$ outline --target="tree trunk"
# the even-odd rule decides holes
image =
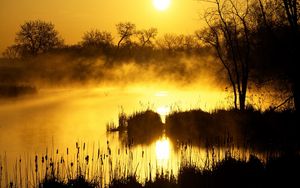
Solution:
[[[300,107],[300,88],[299,81],[295,80],[294,81],[293,90],[294,106],[296,110],[297,113],[299,113]]]
[[[244,93],[240,93],[239,96],[239,101],[240,111],[244,111],[245,109],[245,105],[246,95]]]

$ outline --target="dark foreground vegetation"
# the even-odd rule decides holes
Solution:
[[[298,154],[287,154],[279,157],[270,157],[265,162],[252,155],[248,160],[236,159],[228,155],[222,160],[213,163],[211,168],[205,167],[201,168],[189,163],[181,164],[178,174],[174,174],[171,172],[167,172],[162,169],[157,169],[155,177],[148,177],[144,180],[141,180],[138,173],[126,175],[113,176],[107,184],[103,184],[103,175],[99,172],[95,174],[88,174],[87,159],[79,162],[83,163],[73,171],[73,163],[65,165],[67,171],[59,171],[65,162],[53,161],[43,166],[41,170],[32,173],[38,176],[44,169],[46,165],[46,174],[33,182],[22,182],[28,187],[59,188],[75,187],[90,188],[96,187],[119,188],[192,188],[205,187],[210,188],[231,187],[235,188],[246,187],[300,187],[299,179],[300,157]],[[18,182],[10,181],[5,187],[22,187]],[[4,175],[0,172],[0,180]],[[15,171],[17,178],[19,172]],[[107,156],[108,159],[112,156]],[[85,166],[87,168],[80,168]]]
[[[252,155],[248,161],[243,161],[229,157],[215,164],[212,169],[201,169],[192,165],[182,165],[176,179],[174,175],[162,172],[156,176],[155,180],[149,180],[142,184],[137,181],[137,177],[133,176],[127,177],[120,179],[114,179],[109,186],[111,188],[143,188],[141,187],[150,188],[192,188],[205,187],[209,188],[232,187],[236,188],[245,187],[297,187],[300,185],[298,179],[300,176],[297,171],[300,166],[300,156],[284,156],[277,158],[269,158],[265,164],[257,158]]]

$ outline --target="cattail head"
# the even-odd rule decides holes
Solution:
[[[88,154],[85,158],[87,165],[89,161],[89,156]]]

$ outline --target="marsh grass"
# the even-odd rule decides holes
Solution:
[[[8,173],[6,156],[0,158],[0,182],[3,187],[43,187],[47,188],[58,187],[81,187],[138,188],[183,188],[187,187],[191,188],[202,187],[268,187],[272,184],[272,187],[290,185],[299,185],[298,178],[299,178],[300,160],[299,154],[293,153],[286,153],[279,156],[270,156],[264,160],[250,154],[247,158],[238,157],[234,152],[234,148],[227,150],[224,158],[218,158],[216,154],[218,149],[207,148],[206,162],[201,166],[191,159],[182,159],[180,164],[178,173],[157,167],[155,175],[150,172],[143,180],[136,166],[130,166],[130,161],[117,162],[112,159],[118,157],[113,155],[110,151],[109,142],[105,151],[97,149],[91,152],[95,154],[90,155],[86,143],[76,143],[75,152],[73,156],[68,147],[65,152],[60,153],[58,149],[51,154],[33,156],[32,159],[22,159],[16,160],[12,175]],[[189,148],[194,146],[189,145],[180,149],[182,153],[188,153]],[[131,160],[130,157],[126,160]]]

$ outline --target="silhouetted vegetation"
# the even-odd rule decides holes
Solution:
[[[176,141],[177,140],[186,142],[189,141],[196,145],[204,146],[209,143],[218,147],[222,147],[228,144],[232,144],[247,148],[257,149],[265,151],[270,150],[276,151],[291,150],[298,150],[300,145],[300,140],[298,136],[299,131],[299,127],[297,123],[297,116],[295,112],[287,110],[288,111],[276,112],[269,110],[263,112],[257,111],[253,109],[249,109],[242,112],[234,110],[217,110],[211,113],[205,112],[201,110],[193,110],[182,112],[174,112],[166,117],[166,132],[169,137]]]
[[[136,188],[186,188],[207,187],[211,188],[220,187],[299,187],[299,175],[297,171],[300,167],[300,158],[299,154],[291,153],[284,153],[279,156],[270,156],[263,160],[251,154],[248,159],[236,158],[229,150],[224,158],[218,160],[213,152],[211,158],[206,158],[209,162],[204,164],[211,164],[200,167],[190,162],[182,162],[179,168],[178,174],[167,172],[162,169],[156,169],[156,173],[154,177],[149,176],[144,179],[140,179],[137,169],[132,169],[128,166],[128,161],[123,161],[113,168],[112,159],[113,157],[110,151],[109,142],[107,150],[101,151],[98,148],[92,156],[88,154],[85,143],[81,144],[76,143],[76,151],[74,159],[67,148],[67,152],[59,153],[58,149],[54,154],[47,154],[34,157],[34,163],[27,163],[21,158],[16,162],[14,174],[12,180],[8,181],[6,176],[7,166],[1,166],[6,163],[0,159],[0,185],[11,187],[45,187],[49,188],[56,187],[83,187]],[[119,171],[123,164],[125,171],[123,172]],[[22,177],[23,169],[25,169],[24,177]]]
[[[119,116],[119,125],[118,127],[113,124],[111,126],[107,126],[107,131],[111,132],[118,131],[122,134],[126,134],[127,139],[125,144],[131,144],[129,145],[136,144],[150,144],[153,140],[158,139],[162,135],[164,127],[159,114],[151,110],[147,110],[145,111],[137,112],[129,116],[123,113],[122,112]]]
[[[209,27],[197,35],[215,49],[218,57],[226,71],[231,84],[234,96],[234,105],[235,109],[244,110],[246,106],[245,104],[248,85],[248,80],[250,71],[249,66],[251,62],[250,55],[252,55],[251,48],[250,22],[251,22],[248,9],[250,8],[248,2],[244,3],[239,3],[235,0],[229,0],[225,1],[215,0],[216,8],[206,12],[205,19]]]
[[[35,56],[38,54],[44,53],[55,48],[60,48],[63,44],[63,40],[58,36],[58,32],[54,28],[54,24],[39,20],[33,21],[28,21],[21,25],[15,39],[15,44],[7,48],[6,52],[3,54],[9,57],[18,57]]]

